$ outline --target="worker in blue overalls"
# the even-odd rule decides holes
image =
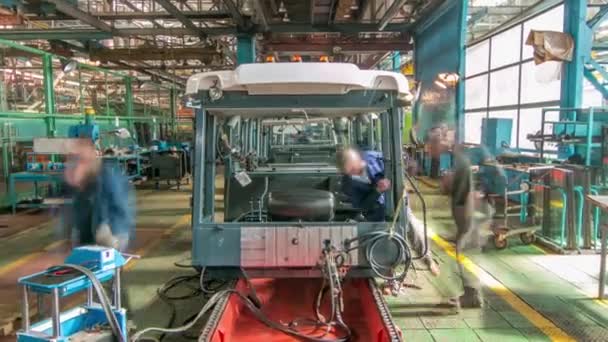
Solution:
[[[85,245],[94,244],[112,247],[123,252],[134,237],[135,227],[134,203],[132,195],[131,186],[126,178],[119,169],[103,163],[102,159],[98,157],[96,148],[91,139],[78,139],[77,143],[72,144],[65,173],[65,180],[72,195],[72,206],[69,215],[71,223],[71,236],[73,245]]]
[[[343,192],[349,197],[354,208],[361,209],[365,221],[372,222],[382,222],[386,220],[385,192],[391,189],[391,181],[384,176],[384,160],[381,152],[373,151],[361,151],[351,148],[346,148],[341,154],[339,161],[341,170],[344,174],[343,183]],[[407,237],[414,250],[421,256],[424,252],[424,226],[413,214],[408,206],[407,211],[409,226]],[[433,260],[429,251],[422,257],[433,275],[437,276],[440,272],[437,263]]]

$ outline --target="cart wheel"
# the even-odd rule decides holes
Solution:
[[[507,237],[503,234],[496,234],[494,238],[494,244],[497,249],[504,249],[506,248],[508,244]]]
[[[530,233],[521,233],[520,235],[521,242],[527,245],[532,244],[535,240],[535,234],[532,232],[528,232]]]

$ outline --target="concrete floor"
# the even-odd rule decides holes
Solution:
[[[485,300],[484,309],[464,310],[457,316],[435,306],[444,299],[459,293],[461,288],[453,249],[448,242],[453,228],[447,200],[432,187],[423,186],[429,208],[430,227],[436,234],[432,235],[432,248],[434,256],[441,266],[441,275],[436,279],[423,269],[409,273],[407,289],[398,297],[386,297],[394,317],[408,341],[590,341],[608,341],[608,304],[592,299],[596,294],[598,256],[561,256],[548,254],[538,247],[521,245],[516,238],[512,240],[509,249],[501,251],[489,250],[482,254],[464,257],[459,260],[481,278]],[[167,325],[169,308],[156,297],[156,289],[172,276],[192,272],[174,266],[174,262],[187,261],[191,245],[191,236],[189,230],[189,188],[156,190],[150,189],[138,190],[138,211],[137,242],[132,251],[144,257],[128,267],[124,277],[124,282],[128,295],[129,315],[138,328]],[[23,233],[0,239],[0,335],[10,335],[18,326],[19,306],[16,283],[18,277],[37,271],[61,261],[67,250],[67,245],[58,239],[53,220]],[[201,308],[204,298],[198,298],[179,304],[178,323]],[[220,211],[222,195],[218,192],[216,198]],[[167,341],[183,341],[183,337],[172,338]],[[15,338],[8,336],[0,341],[11,341]]]

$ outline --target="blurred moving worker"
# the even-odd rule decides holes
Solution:
[[[65,180],[70,189],[73,201],[69,215],[72,228],[71,235],[73,245],[83,245],[96,244],[115,248],[120,251],[126,250],[130,241],[134,238],[135,228],[135,212],[132,188],[127,179],[118,168],[106,165],[98,158],[95,146],[90,139],[79,139],[77,143],[72,144],[70,153],[68,157],[68,166],[65,171]]]
[[[384,176],[384,162],[382,153],[375,151],[361,151],[351,148],[345,148],[339,157],[340,167],[344,175],[343,184],[343,192],[348,195],[354,208],[362,209],[365,221],[372,222],[382,222],[386,220],[385,209],[385,192],[391,188],[391,181]],[[410,227],[407,231],[407,238],[415,251],[420,255],[424,253],[425,240],[423,223],[418,220],[413,214],[409,205],[406,210]],[[439,272],[439,267],[432,257],[429,250],[423,258],[433,275],[437,276]]]
[[[475,211],[474,184],[470,161],[464,150],[464,146],[460,144],[456,144],[453,149],[454,167],[453,180],[450,193],[451,200],[452,214],[457,228],[456,241],[456,248],[457,254],[465,252],[470,254],[479,252],[481,247],[479,223],[473,222]],[[451,300],[457,305],[464,308],[476,308],[481,307],[482,303],[479,278],[464,269],[462,263],[458,263],[459,269],[463,283],[464,293],[459,298]]]

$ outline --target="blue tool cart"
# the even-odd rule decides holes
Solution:
[[[55,266],[41,272],[20,278],[18,282],[22,287],[22,329],[17,335],[17,342],[65,341],[98,339],[102,336],[110,340],[112,335],[116,336],[119,341],[127,341],[126,311],[121,305],[121,288],[120,273],[123,266],[132,258],[137,256],[124,255],[113,249],[99,246],[82,246],[74,249],[65,261],[65,265]],[[37,294],[39,298],[46,295],[51,296],[51,317],[31,324],[29,310],[30,294]],[[60,313],[60,299],[83,291],[87,292],[86,303]],[[111,301],[107,296],[101,284],[113,280],[113,291]],[[98,302],[93,301],[95,291]]]

